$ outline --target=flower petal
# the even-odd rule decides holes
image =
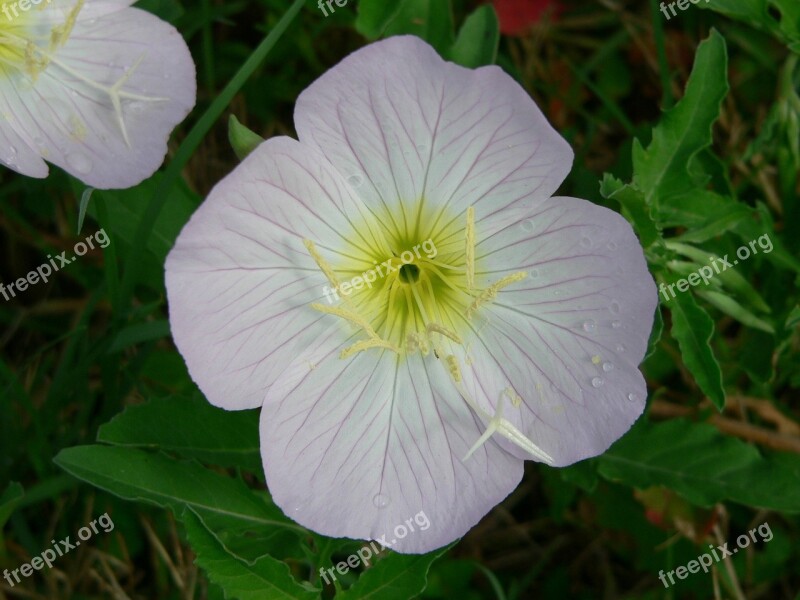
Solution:
[[[478,221],[478,262],[486,268],[477,275],[481,288],[515,271],[527,271],[528,277],[500,291],[496,300],[479,308],[470,325],[476,335],[462,359],[465,387],[488,413],[493,413],[502,394],[504,398],[503,415],[560,466],[600,454],[627,430],[643,411],[648,390],[637,366],[644,357],[657,303],[657,293],[639,243],[628,222],[612,211],[575,198],[555,198],[532,209],[505,230],[482,240]],[[530,456],[503,440],[503,446],[522,458]],[[511,401],[515,393],[523,402],[517,409]]]
[[[358,238],[351,219],[358,219],[366,210],[342,177],[320,153],[289,138],[279,136],[263,143],[213,190],[182,231],[166,261],[166,278],[173,336],[194,379],[212,404],[231,410],[260,406],[270,385],[291,360],[317,335],[320,319],[333,319],[307,306],[322,300],[328,281],[302,242],[309,238],[333,263],[341,249]]]
[[[440,361],[417,354],[400,361],[388,350],[370,350],[344,360],[337,358],[342,334],[336,325],[318,337],[269,391],[261,416],[261,447],[268,487],[276,503],[295,521],[327,536],[386,541],[396,552],[421,553],[446,545],[463,535],[516,487],[522,476],[522,463],[490,440],[465,463],[461,459],[483,432],[483,425],[458,395]],[[420,530],[424,515],[431,527]]]
[[[5,115],[0,113],[0,160],[2,164],[24,175],[37,178],[45,178],[49,172],[48,166],[41,158],[38,153],[31,149],[27,142],[17,134],[5,119]]]
[[[188,113],[194,105],[196,90],[194,65],[184,40],[174,28],[151,14],[137,9],[127,8],[96,19],[82,11],[66,44],[58,50],[48,67],[33,82],[19,73],[0,84],[0,98],[7,107],[5,117],[21,138],[26,140],[37,153],[88,184],[101,189],[131,187],[153,174],[163,161],[170,132]],[[120,80],[122,96],[117,111],[108,92]]]
[[[521,204],[523,198],[542,201],[551,195],[569,172],[573,154],[567,143],[555,132],[526,92],[500,68],[494,66],[471,70],[443,61],[429,45],[414,36],[402,36],[374,43],[350,55],[311,85],[299,96],[294,116],[300,142],[317,146],[344,175],[365,179],[357,192],[372,208],[399,215],[408,204],[421,198],[437,207],[449,206],[451,214],[459,214],[471,205],[485,213]]]

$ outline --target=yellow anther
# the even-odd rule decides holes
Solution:
[[[523,401],[521,397],[517,394],[513,388],[508,387],[504,390],[510,399],[513,406],[517,408],[521,405]]]
[[[498,292],[502,289],[527,277],[527,272],[522,271],[504,277],[481,292],[466,312],[467,319],[471,319],[472,314],[483,304],[493,301],[497,296]]]
[[[446,361],[449,372],[455,383],[460,383],[462,380],[461,370],[460,369],[457,358],[452,354],[445,357],[445,361]]]
[[[357,353],[372,348],[382,348],[390,350],[398,354],[400,350],[390,343],[379,338],[371,338],[369,339],[360,341],[342,350],[339,356],[340,359],[344,359]]]
[[[408,333],[406,344],[407,353],[412,354],[418,350],[426,357],[430,352],[430,348],[429,341],[425,335],[415,332]]]
[[[463,344],[462,338],[456,333],[450,330],[443,326],[436,323],[428,323],[426,330],[429,335],[432,332],[438,333],[450,339],[459,344]]]
[[[471,290],[474,286],[475,266],[475,212],[474,207],[470,206],[467,210],[466,243],[465,253],[466,261],[466,282],[467,290]]]
[[[77,20],[78,15],[84,6],[85,0],[78,0],[78,2],[68,15],[67,20],[60,26],[54,27],[51,32],[50,51],[57,49],[67,41],[72,31]]]
[[[319,254],[313,242],[307,239],[303,239],[303,243],[310,254],[335,290],[338,290],[340,285],[336,276],[332,268],[323,257]]]

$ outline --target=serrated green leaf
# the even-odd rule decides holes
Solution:
[[[235,115],[231,114],[229,119],[228,128],[228,135],[229,141],[237,157],[240,161],[247,157],[254,149],[264,142],[263,138],[240,123]]]
[[[213,406],[198,395],[188,398],[155,399],[143,404],[131,406],[100,428],[97,438],[100,442],[116,445],[158,449],[177,453],[184,457],[226,467],[238,467],[256,473],[260,472],[262,467],[260,453],[258,411],[227,411]]]
[[[705,310],[698,306],[692,295],[688,293],[679,293],[668,304],[672,317],[672,335],[679,345],[684,363],[694,377],[700,388],[712,401],[720,411],[725,405],[725,394],[722,384],[722,374],[718,363],[709,344],[714,328],[714,323]]]
[[[800,475],[785,463],[764,459],[753,446],[722,434],[713,426],[680,419],[654,424],[641,419],[634,428],[599,458],[599,472],[603,477],[641,489],[656,485],[666,486],[697,505],[708,506],[724,501],[731,501],[750,506],[780,511],[800,512]]]
[[[426,585],[428,572],[432,563],[450,549],[451,545],[423,555],[410,555],[390,553],[377,561],[369,570],[365,571],[349,589],[336,596],[342,600],[405,600],[415,597],[425,589]]]
[[[646,151],[637,140],[633,148],[634,180],[636,187],[644,192],[646,202],[657,206],[672,197],[685,194],[705,183],[693,180],[688,166],[696,155],[712,144],[712,125],[719,118],[721,105],[729,89],[727,78],[727,51],[724,39],[715,29],[698,48],[693,69],[687,85],[685,95],[675,107],[665,113],[660,123],[653,131],[652,141]]]
[[[500,39],[499,21],[492,5],[483,5],[477,9],[465,20],[449,53],[450,60],[465,67],[474,68],[495,63]]]
[[[212,582],[222,587],[228,600],[312,600],[321,598],[320,591],[305,587],[294,579],[287,564],[266,554],[251,565],[239,560],[228,552],[223,544],[205,524],[200,514],[189,508],[182,515],[181,519],[186,529],[188,539],[196,555],[196,563],[203,568]]]
[[[661,232],[650,214],[650,210],[645,201],[642,192],[630,185],[626,185],[608,173],[605,173],[600,188],[601,194],[606,198],[615,200],[620,203],[623,215],[632,225],[641,242],[642,246],[646,249],[661,239]]]

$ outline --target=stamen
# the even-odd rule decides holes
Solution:
[[[373,348],[382,348],[387,349],[399,354],[400,350],[390,343],[379,338],[371,338],[369,339],[360,341],[347,348],[343,349],[340,353],[339,358],[344,359],[352,355],[365,350]]]
[[[50,51],[55,50],[64,44],[68,39],[72,31],[77,20],[78,15],[82,9],[85,3],[85,0],[78,0],[78,2],[68,15],[67,19],[63,25],[54,27],[51,31]]]
[[[522,271],[505,276],[497,282],[493,284],[488,288],[482,291],[478,297],[466,311],[466,317],[470,320],[473,313],[483,304],[493,301],[497,296],[498,292],[502,289],[527,277],[527,272]]]
[[[303,239],[303,243],[310,254],[335,290],[339,290],[340,284],[332,268],[322,256],[320,255],[312,241],[307,239]]]
[[[370,338],[381,339],[368,322],[359,315],[346,309],[335,306],[328,306],[317,303],[312,303],[311,307],[316,310],[323,313],[338,316],[355,325],[363,329],[368,334]]]
[[[466,257],[466,282],[467,290],[471,290],[474,286],[475,264],[475,214],[474,207],[470,206],[467,210],[466,243],[465,253]]]
[[[463,344],[462,338],[456,333],[437,323],[428,323],[426,330],[429,335],[432,332],[438,333],[447,337],[459,344]]]

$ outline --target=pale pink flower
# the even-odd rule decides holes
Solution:
[[[0,13],[0,162],[19,173],[40,179],[48,175],[48,160],[91,186],[102,189],[131,187],[153,174],[164,161],[169,134],[194,106],[196,94],[195,67],[183,38],[172,26],[143,10],[128,7],[134,0],[42,0],[25,11],[15,2],[5,2]]]
[[[640,245],[629,224],[617,213],[576,198],[550,197],[570,170],[573,154],[523,89],[497,66],[470,70],[443,61],[429,45],[414,37],[395,37],[368,46],[341,61],[299,96],[294,117],[300,142],[283,136],[266,141],[214,189],[179,236],[166,264],[172,333],[195,381],[213,404],[229,409],[261,408],[262,451],[267,483],[275,502],[297,522],[328,536],[379,539],[423,510],[431,527],[395,540],[393,547],[400,552],[428,552],[463,535],[519,484],[525,458],[560,467],[604,452],[642,414],[647,390],[638,366],[645,353],[658,297]],[[324,297],[344,282],[352,282],[352,292],[331,305]],[[418,252],[429,239],[437,251]]]

